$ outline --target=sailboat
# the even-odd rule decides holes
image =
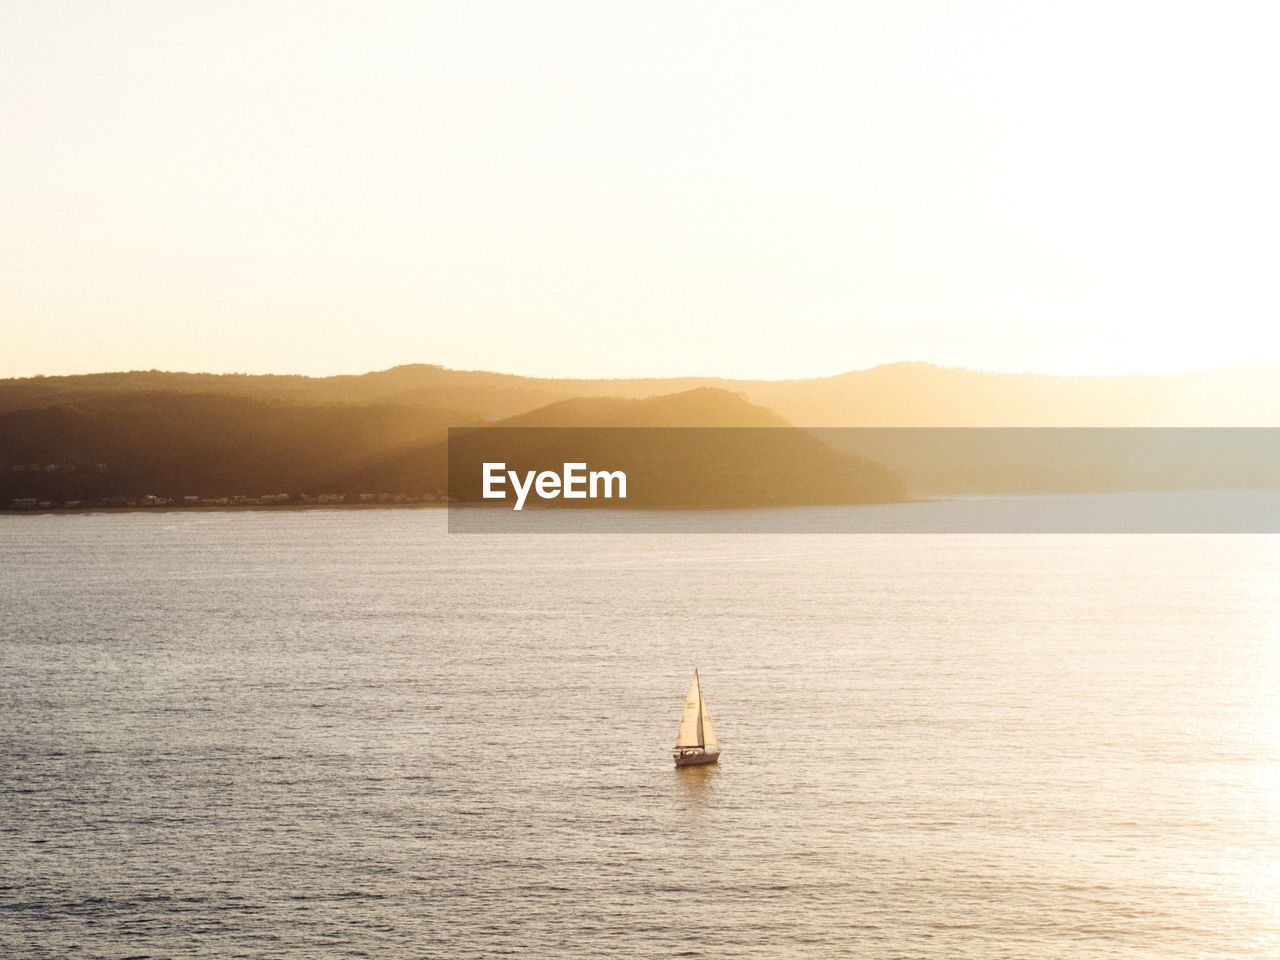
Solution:
[[[681,722],[673,755],[676,767],[716,763],[719,757],[719,747],[705,700],[702,694],[698,672],[696,667],[686,695]]]

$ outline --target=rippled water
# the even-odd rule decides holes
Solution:
[[[1276,957],[1280,952],[1280,547],[1277,537],[959,536],[449,536],[438,510],[36,516],[0,519],[0,949],[2,957],[495,957]],[[690,670],[698,664],[724,750],[720,767],[673,770],[669,755]]]

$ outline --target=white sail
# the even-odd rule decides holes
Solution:
[[[707,706],[705,699],[701,699],[701,720],[703,735],[703,745],[708,749],[718,748],[718,743]]]
[[[703,711],[699,680],[696,668],[694,674],[686,694],[686,699],[676,743],[677,748],[703,747]]]

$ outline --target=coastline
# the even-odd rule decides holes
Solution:
[[[139,506],[66,508],[62,507],[39,509],[0,509],[0,519],[7,517],[42,515],[74,515],[140,513],[209,513],[259,511],[284,512],[296,512],[318,510],[432,509],[440,509],[449,506],[443,500],[413,503],[337,503],[315,504],[262,504],[191,506],[170,505],[150,507]]]

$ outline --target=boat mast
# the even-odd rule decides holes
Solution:
[[[695,683],[697,687],[698,704],[697,740],[699,748],[705,748],[705,740],[703,718],[704,708],[699,676],[697,668],[695,666]]]

